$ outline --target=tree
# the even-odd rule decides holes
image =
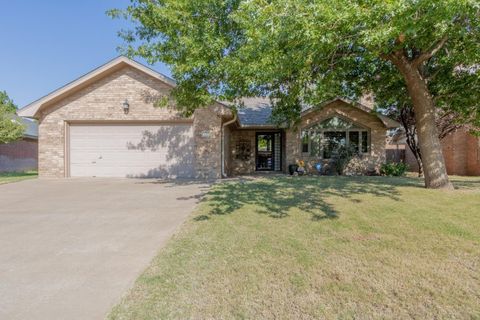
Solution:
[[[17,109],[17,107],[13,101],[13,100],[9,98],[9,97],[5,91],[0,91],[0,106],[2,106],[6,112],[15,113]]]
[[[122,31],[121,35],[128,45],[124,50],[125,54],[142,56],[152,63],[161,61],[170,65],[178,86],[172,93],[182,110],[187,114],[218,99],[234,100],[246,96],[265,95],[272,99],[274,119],[294,124],[298,119],[302,105],[319,105],[322,101],[339,95],[356,98],[365,90],[372,90],[379,98],[379,104],[385,104],[391,100],[387,93],[403,92],[415,110],[417,134],[425,171],[425,186],[431,188],[451,188],[445,166],[435,121],[435,108],[445,108],[476,124],[480,123],[479,100],[479,71],[475,64],[480,60],[480,8],[477,0],[313,0],[208,0],[202,1],[180,0],[132,0],[132,4],[124,10],[113,10],[108,13],[115,17],[122,16],[133,21],[135,26],[132,30]]]
[[[395,107],[387,110],[383,110],[387,115],[399,121],[402,125],[406,140],[406,143],[416,160],[418,168],[418,176],[423,178],[423,168],[421,152],[419,147],[417,131],[415,119],[415,115],[413,107],[410,105],[405,105],[400,109]],[[446,112],[439,109],[436,114],[436,123],[439,139],[442,140],[448,135],[456,130],[466,126],[458,122],[459,117],[452,112]]]
[[[25,129],[24,127],[15,117],[16,106],[6,93],[0,91],[0,144],[12,142],[17,140],[22,137]]]

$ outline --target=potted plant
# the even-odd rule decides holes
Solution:
[[[304,175],[306,172],[305,166],[305,162],[303,160],[299,160],[298,162],[297,160],[298,166],[298,167],[296,171],[297,171],[299,175]]]
[[[298,166],[297,164],[290,164],[288,168],[289,169],[289,173],[290,175],[294,175],[295,172],[297,172]]]

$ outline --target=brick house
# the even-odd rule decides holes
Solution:
[[[16,117],[16,120],[22,123],[25,127],[25,131],[22,138],[17,141],[5,144],[0,144],[0,172],[19,172],[37,170],[38,164],[38,127],[36,121],[19,117]]]
[[[167,95],[175,85],[174,81],[130,59],[119,57],[18,111],[19,115],[39,119],[39,173],[41,177],[150,177],[173,178],[201,178],[214,179],[222,177],[264,171],[286,172],[289,165],[303,159],[307,164],[307,170],[313,170],[316,163],[329,164],[339,146],[345,146],[359,154],[364,167],[376,171],[385,160],[387,130],[398,127],[398,122],[374,113],[366,106],[343,99],[337,99],[303,110],[299,125],[292,129],[275,126],[270,120],[271,108],[267,100],[258,98],[246,99],[236,113],[228,104],[217,102],[208,107],[196,110],[192,117],[187,118],[178,113],[174,107],[157,107],[156,102]]]

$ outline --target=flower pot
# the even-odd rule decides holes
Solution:
[[[297,171],[298,167],[298,165],[294,164],[292,164],[288,166],[289,174],[292,175]]]

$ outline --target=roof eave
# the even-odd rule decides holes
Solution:
[[[356,102],[346,98],[337,97],[337,98],[324,102],[317,107],[312,107],[306,110],[301,113],[301,118],[308,114],[315,111],[336,101],[340,101],[353,106],[362,111],[375,116],[379,119],[386,129],[392,129],[397,128],[401,126],[401,124],[394,120],[386,116],[377,114],[370,109],[366,106],[358,102]]]
[[[55,101],[59,100],[97,80],[126,66],[131,66],[159,80],[172,87],[172,88],[176,86],[175,81],[139,63],[124,56],[120,56],[95,69],[67,84],[41,98],[18,110],[17,113],[19,116],[31,118],[39,118],[39,111],[46,105]]]

